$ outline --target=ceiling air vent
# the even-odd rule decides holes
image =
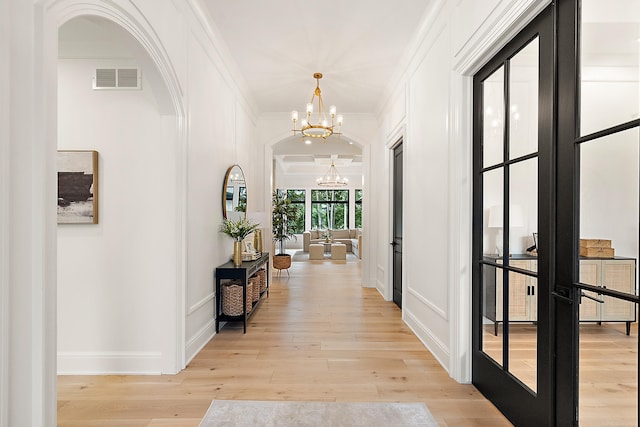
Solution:
[[[140,70],[136,68],[117,69],[111,68],[107,69],[101,68],[103,69],[96,69],[93,81],[93,88],[101,90],[109,89],[113,90],[122,89],[141,89],[141,85]]]

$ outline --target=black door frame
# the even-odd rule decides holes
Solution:
[[[473,279],[472,296],[472,317],[473,321],[472,344],[472,372],[474,385],[501,410],[506,417],[516,425],[552,425],[554,413],[554,382],[552,376],[553,368],[554,343],[551,326],[553,322],[551,314],[551,288],[554,281],[554,223],[555,189],[554,120],[554,27],[555,5],[551,4],[543,11],[502,49],[474,76],[473,93],[474,147],[473,236],[472,251],[473,255],[472,272]],[[538,160],[538,225],[539,247],[543,248],[538,257],[537,283],[538,287],[537,392],[533,393],[508,371],[508,358],[503,369],[482,350],[482,326],[483,320],[481,287],[484,262],[482,253],[483,211],[483,184],[482,131],[483,115],[482,82],[536,37],[539,38],[539,61]],[[499,267],[508,272],[508,251]],[[504,342],[508,343],[508,322],[504,322]],[[508,274],[504,274],[504,284],[508,287]],[[504,240],[508,241],[508,227],[506,227]],[[508,82],[508,72],[504,79]],[[505,156],[505,165],[509,162]]]
[[[564,184],[557,188],[556,232],[555,237],[557,258],[572,261],[556,263],[554,294],[557,301],[554,310],[555,349],[559,356],[555,361],[555,425],[564,426],[577,426],[578,390],[578,374],[579,296],[571,285],[579,275],[578,254],[578,213],[579,159],[573,143],[577,131],[575,122],[579,101],[577,90],[577,34],[578,30],[577,0],[558,1],[557,12],[557,99],[556,104],[558,121],[569,119],[568,125],[557,125],[557,154],[558,164],[563,166],[558,170],[558,181]]]
[[[393,166],[392,175],[393,179],[392,186],[392,240],[391,244],[392,248],[392,299],[400,309],[402,306],[402,296],[403,292],[402,285],[402,254],[403,246],[402,242],[403,210],[403,139],[401,139],[392,147],[393,161]],[[398,157],[400,157],[400,175],[398,180]],[[401,232],[399,237],[397,231],[399,226]]]

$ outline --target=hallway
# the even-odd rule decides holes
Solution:
[[[181,374],[173,376],[59,376],[58,423],[59,427],[101,426],[196,426],[213,399],[333,401],[424,401],[441,426],[506,426],[511,424],[472,386],[454,382],[401,320],[401,312],[393,302],[385,302],[376,289],[365,289],[360,286],[361,265],[359,261],[338,264],[326,261],[317,263],[293,262],[289,276],[273,277],[269,298],[263,301],[251,319],[246,336],[240,323],[223,327]]]

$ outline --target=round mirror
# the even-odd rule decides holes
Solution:
[[[233,165],[227,170],[223,185],[223,196],[222,201],[223,217],[226,219],[235,219],[246,218],[247,196],[247,191],[244,173],[239,165]]]

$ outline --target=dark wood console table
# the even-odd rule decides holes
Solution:
[[[247,320],[254,311],[263,298],[268,297],[270,283],[269,264],[269,252],[264,252],[258,260],[250,261],[244,261],[240,267],[234,267],[233,262],[230,261],[216,268],[215,275],[216,310],[215,329],[216,333],[219,332],[219,325],[221,321],[228,322],[237,322],[242,321],[244,326],[244,333],[246,333],[247,325]],[[243,287],[243,314],[236,316],[225,315],[222,311],[222,291],[221,287],[224,281],[231,280],[240,280]],[[251,310],[247,310],[247,287],[248,279],[264,266],[266,270],[266,290],[262,292],[258,301],[252,303]]]

